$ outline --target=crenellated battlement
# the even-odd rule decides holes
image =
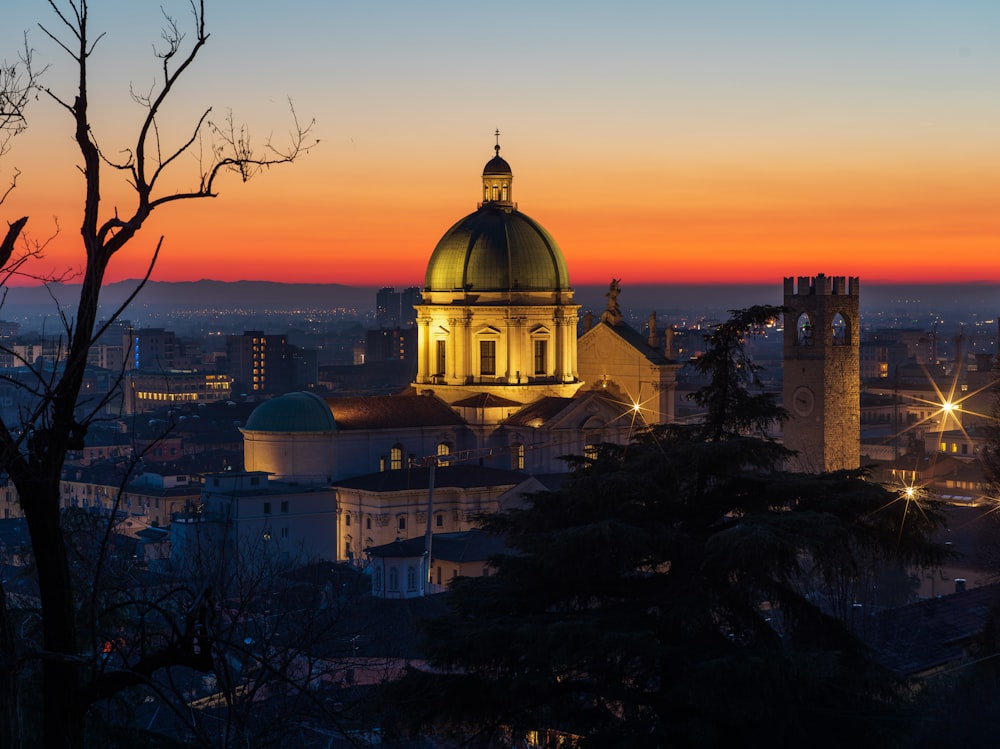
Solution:
[[[823,274],[818,274],[814,277],[804,276],[797,277],[797,287],[796,283],[796,277],[784,277],[784,296],[807,295],[836,295],[859,296],[859,277],[832,276],[828,277]]]

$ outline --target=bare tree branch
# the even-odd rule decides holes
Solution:
[[[191,70],[207,40],[204,0],[189,0],[192,30],[166,13],[161,42],[152,50],[157,66],[156,82],[146,94],[129,87],[129,98],[145,110],[132,138],[119,150],[100,140],[91,110],[91,59],[105,35],[90,33],[89,0],[46,0],[56,22],[41,31],[69,61],[76,75],[72,93],[40,86],[27,48],[19,63],[0,66],[0,155],[4,155],[9,139],[25,128],[24,107],[35,92],[42,92],[70,116],[84,182],[80,228],[82,275],[78,303],[69,311],[60,306],[59,366],[24,362],[27,380],[19,379],[16,386],[32,396],[16,422],[0,420],[0,471],[8,475],[16,488],[30,535],[39,594],[42,638],[39,704],[44,705],[44,744],[48,747],[79,749],[83,743],[84,721],[89,706],[130,686],[147,684],[155,670],[176,666],[212,669],[210,637],[212,607],[207,594],[178,616],[167,604],[147,606],[168,623],[169,637],[152,636],[143,643],[143,653],[115,671],[100,667],[91,642],[100,634],[99,617],[116,612],[115,605],[98,607],[96,579],[85,584],[72,564],[59,478],[69,452],[82,446],[85,433],[106,402],[80,403],[89,352],[100,334],[108,330],[147,283],[164,243],[160,237],[142,281],[105,323],[97,324],[101,292],[111,258],[135,238],[155,210],[178,201],[216,196],[222,173],[235,172],[243,182],[271,167],[295,161],[316,144],[310,140],[311,122],[303,127],[290,103],[292,124],[287,143],[278,143],[269,138],[257,149],[247,127],[236,123],[230,111],[221,125],[213,122],[207,106],[176,142],[161,122],[180,80]],[[25,235],[26,217],[10,223],[0,242],[0,279],[9,280],[13,274],[27,275],[27,261],[40,257],[47,242],[32,242]],[[105,173],[132,187],[127,207],[110,209],[101,201]],[[90,572],[103,576],[108,570],[113,511]],[[20,172],[14,171],[13,181],[0,195],[0,204],[15,187]],[[120,502],[127,484],[127,471],[115,501]],[[82,617],[78,604],[90,612]]]

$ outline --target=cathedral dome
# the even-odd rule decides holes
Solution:
[[[483,172],[483,201],[477,211],[463,218],[448,230],[438,243],[428,263],[424,289],[431,292],[452,292],[458,290],[472,292],[543,291],[548,292],[570,290],[567,266],[561,251],[552,236],[538,223],[518,210],[512,198],[512,171],[508,162],[499,155],[500,146],[497,142],[495,155],[486,165]]]
[[[327,432],[336,430],[337,426],[329,405],[317,395],[306,392],[293,392],[265,401],[252,412],[244,428],[247,431],[270,432]]]
[[[478,210],[460,220],[446,232],[437,245],[427,266],[425,286],[428,291],[449,291],[461,289],[468,291],[556,291],[570,288],[568,272],[562,253],[552,236],[537,222],[516,210],[486,203]]]

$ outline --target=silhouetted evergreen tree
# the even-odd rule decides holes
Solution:
[[[767,426],[785,413],[769,396],[749,392],[755,368],[742,347],[747,335],[781,311],[770,306],[737,312],[709,336],[709,350],[695,365],[712,379],[694,398],[708,410],[704,425],[651,429],[629,446],[603,445],[596,459],[580,459],[565,489],[532,497],[526,508],[487,517],[485,527],[506,536],[513,552],[495,559],[496,575],[453,582],[451,615],[428,624],[426,642],[433,671],[412,671],[389,691],[412,726],[455,732],[487,746],[545,729],[575,736],[584,747],[729,746],[884,745],[893,725],[896,683],[877,666],[844,621],[836,617],[832,593],[865,566],[886,560],[928,564],[942,555],[929,536],[940,520],[931,508],[908,505],[858,472],[821,475],[785,474],[780,468],[789,452],[767,436]]]

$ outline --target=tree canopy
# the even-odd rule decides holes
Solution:
[[[431,725],[489,742],[551,730],[586,747],[738,746],[756,736],[776,745],[880,744],[894,729],[895,681],[875,663],[850,627],[852,587],[864,571],[885,564],[927,564],[943,556],[929,536],[941,519],[932,506],[905,502],[858,471],[820,475],[784,473],[782,465],[789,452],[766,436],[765,424],[784,415],[776,402],[746,390],[754,366],[743,349],[746,334],[780,309],[758,308],[735,313],[709,337],[710,349],[695,365],[712,379],[695,397],[707,410],[705,424],[652,428],[628,446],[604,445],[595,459],[580,459],[563,489],[533,496],[525,508],[486,517],[485,527],[506,536],[511,552],[495,559],[494,576],[456,580],[450,588],[451,614],[426,625],[430,671],[413,671],[391,691],[415,726]]]

